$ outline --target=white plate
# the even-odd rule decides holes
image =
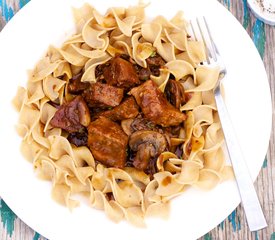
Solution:
[[[103,212],[90,208],[84,203],[72,212],[54,202],[50,197],[51,190],[50,183],[40,181],[36,178],[31,165],[22,158],[19,149],[21,140],[17,135],[14,129],[18,116],[11,106],[11,101],[16,92],[17,86],[26,84],[27,78],[27,69],[31,69],[38,60],[45,52],[49,44],[59,44],[73,31],[73,22],[71,12],[71,6],[80,6],[85,0],[33,0],[12,19],[0,34],[0,75],[2,87],[0,105],[1,112],[0,131],[1,135],[0,142],[1,149],[0,172],[0,195],[17,215],[28,225],[49,239],[58,240],[92,239],[96,236],[103,239],[121,240],[160,239],[195,239],[208,232],[228,216],[236,207],[240,201],[237,188],[234,181],[225,182],[210,192],[204,192],[192,189],[172,201],[171,214],[169,220],[149,219],[147,229],[138,229],[124,222],[115,224],[108,220]],[[267,150],[271,127],[271,100],[268,82],[264,67],[258,53],[249,37],[234,17],[215,0],[187,0],[180,2],[176,0],[163,1],[151,0],[151,4],[147,10],[147,15],[151,17],[161,14],[171,18],[180,9],[185,10],[187,18],[197,15],[206,15],[218,46],[228,68],[228,78],[224,85],[228,109],[252,177],[255,179],[260,169]],[[103,13],[109,7],[134,5],[138,1],[110,0],[90,2]]]

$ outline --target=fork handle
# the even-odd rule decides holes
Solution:
[[[218,86],[215,92],[215,98],[218,111],[228,150],[230,157],[235,176],[243,206],[246,216],[247,221],[250,231],[255,231],[267,227],[267,225],[261,206],[250,175],[245,161],[242,153],[231,121],[223,99],[220,92],[220,87]]]

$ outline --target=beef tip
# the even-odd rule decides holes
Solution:
[[[158,66],[151,66],[150,68],[151,74],[158,77],[159,75],[160,77],[160,67]]]
[[[150,79],[150,75],[152,74],[149,68],[141,68],[139,71],[139,75],[138,73],[139,78],[141,81],[145,81],[149,79]]]
[[[163,93],[159,89],[157,85],[151,80],[148,80],[140,86],[133,88],[130,92],[135,98],[143,113],[146,118],[156,124],[163,126],[163,127],[174,126],[178,125],[183,122],[186,118],[185,114],[181,112],[168,102]]]
[[[104,68],[103,74],[106,82],[111,85],[123,88],[128,89],[137,85],[140,83],[138,76],[132,64],[124,59],[120,58],[122,57],[117,56],[112,59],[109,67]]]
[[[133,133],[137,131],[146,130],[156,131],[163,134],[164,133],[163,129],[151,121],[145,118],[144,118],[140,115],[139,114],[136,118],[132,119],[130,119],[122,120],[121,123],[122,128],[127,135],[131,135]]]
[[[135,118],[131,124],[131,128],[133,131],[133,132],[141,130],[157,130],[157,128],[156,124],[155,124],[151,121],[147,119],[140,117],[142,116],[137,116],[139,117]]]
[[[121,128],[118,124],[105,117],[100,117],[95,121],[90,123],[88,130],[88,145],[95,159],[105,165],[109,167],[123,168],[125,164],[126,160],[126,153],[128,141],[128,138]]]
[[[139,64],[134,64],[134,68],[137,74],[140,81],[145,81],[149,79],[150,79],[151,71],[149,68],[144,68],[138,65]]]
[[[180,126],[174,126],[163,128],[163,133],[167,134],[169,137],[173,137],[175,138],[179,137],[180,131],[182,127],[183,126],[178,125]]]
[[[108,85],[108,84],[101,83],[97,82],[98,83],[91,84],[90,88],[86,89],[82,94],[89,107],[114,107],[119,105],[123,98],[123,93],[124,93],[123,89]]]
[[[146,59],[147,64],[151,67],[152,66],[160,66],[158,67],[163,66],[165,65],[165,62],[160,55],[156,54],[155,56],[150,57]]]
[[[175,80],[169,79],[165,89],[165,93],[166,97],[172,105],[173,105],[178,109],[179,109],[181,105],[185,104],[185,94],[183,85],[179,82]]]
[[[98,116],[104,116],[114,121],[120,121],[126,119],[135,118],[139,113],[139,108],[133,96],[129,97],[121,103],[121,104],[110,110],[105,111],[100,113]]]
[[[82,93],[85,89],[89,88],[90,84],[91,83],[85,82],[81,82],[82,72],[79,73],[70,79],[68,85],[68,92],[72,94],[77,94],[77,95]]]
[[[60,107],[56,112],[50,123],[53,127],[57,127],[65,130],[71,133],[80,131],[83,127],[87,127],[89,125],[90,121],[90,114],[89,109],[86,103],[82,97],[78,96],[73,99],[73,100],[62,105]]]
[[[107,63],[98,65],[95,70],[95,76],[97,80],[101,80],[104,79],[103,73],[104,69],[110,65],[110,64],[108,61]]]
[[[120,54],[119,57],[125,60],[130,61],[130,56],[126,54]]]
[[[155,56],[150,57],[146,59],[146,61],[148,65],[152,75],[157,76],[161,75],[160,74],[160,68],[165,65],[165,62],[160,55],[156,54]]]
[[[67,138],[69,142],[77,146],[78,147],[83,146],[87,146],[88,138],[88,134],[86,128],[84,129],[79,132],[70,133]]]

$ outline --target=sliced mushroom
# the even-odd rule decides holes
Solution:
[[[151,158],[154,158],[164,151],[167,145],[165,137],[161,134],[155,131],[141,130],[142,131],[137,131],[133,133],[130,137],[129,142],[130,149],[137,152],[135,158],[133,162],[134,167],[139,170],[145,170],[147,167],[149,163]]]
[[[131,124],[133,123],[134,119],[126,119],[121,121],[121,126],[123,130],[128,136],[132,134]]]

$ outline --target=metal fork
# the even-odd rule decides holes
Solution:
[[[221,94],[221,81],[225,79],[227,72],[226,68],[222,60],[216,45],[213,39],[207,22],[204,16],[201,18],[197,18],[196,21],[190,21],[191,28],[193,32],[195,40],[202,40],[205,46],[206,52],[206,61],[201,64],[209,66],[218,65],[220,68],[220,73],[218,82],[214,89],[214,95],[220,120],[224,134],[227,147],[236,179],[243,207],[245,211],[247,221],[250,231],[255,231],[267,227],[266,221],[260,204],[250,175],[236,136],[224,101]]]

